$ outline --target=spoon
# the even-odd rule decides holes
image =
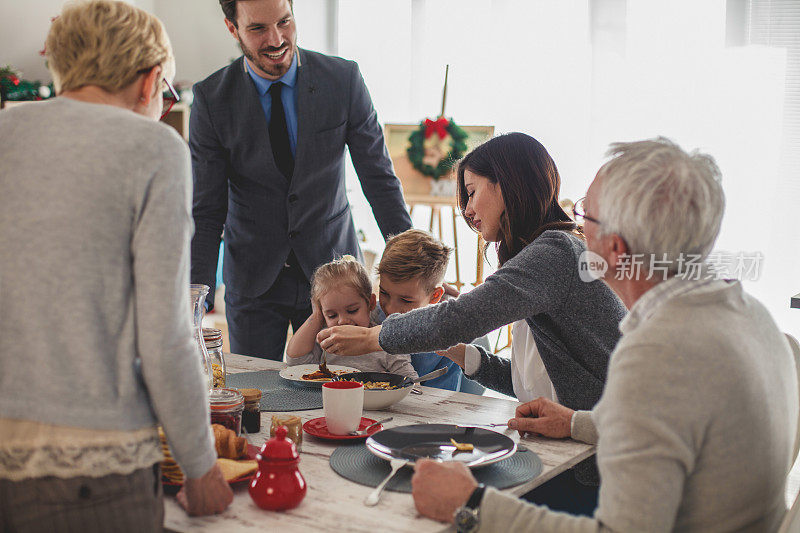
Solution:
[[[385,486],[394,476],[399,469],[408,463],[408,460],[394,458],[390,460],[391,471],[383,481],[365,498],[364,503],[367,506],[374,506],[379,502],[380,496]]]
[[[412,383],[418,383],[436,378],[446,374],[450,367],[444,367],[439,369],[438,369],[431,372],[422,376],[412,379]]]
[[[360,436],[367,435],[370,429],[383,423],[393,420],[393,417],[388,417],[378,421],[368,426],[362,430],[355,430],[348,433],[348,435],[356,436]]]

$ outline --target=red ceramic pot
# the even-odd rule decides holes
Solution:
[[[257,456],[259,468],[249,487],[249,494],[258,507],[268,510],[287,510],[298,506],[305,496],[307,489],[306,483],[298,468],[299,458],[294,443],[286,438],[287,429],[284,425],[276,430],[274,438],[266,442]]]

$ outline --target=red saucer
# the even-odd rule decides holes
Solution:
[[[353,440],[364,439],[383,429],[382,424],[378,424],[369,430],[368,434],[356,436],[350,435],[336,435],[329,433],[327,426],[325,417],[320,417],[308,421],[303,424],[304,431],[310,435],[323,439],[330,440]],[[370,418],[362,417],[358,429],[360,431],[365,429],[376,421]]]

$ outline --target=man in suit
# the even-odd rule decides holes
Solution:
[[[395,177],[375,110],[356,63],[296,47],[296,27],[290,0],[220,0],[228,30],[239,43],[244,56],[195,85],[190,127],[190,142],[194,183],[193,216],[196,228],[192,243],[191,282],[210,285],[209,305],[212,309],[220,240],[224,228],[225,247],[223,273],[231,352],[282,360],[289,322],[296,330],[310,314],[309,278],[318,266],[346,253],[362,258],[345,189],[344,156],[347,145],[363,191],[385,238],[412,227],[399,180]]]

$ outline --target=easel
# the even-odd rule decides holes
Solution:
[[[442,210],[447,207],[451,210],[453,233],[453,253],[455,272],[455,281],[447,281],[460,291],[466,283],[462,280],[457,229],[457,223],[460,213],[456,196],[442,196],[431,194],[432,188],[431,178],[424,175],[412,166],[406,154],[409,135],[418,128],[420,124],[385,124],[384,131],[387,145],[396,173],[403,186],[404,198],[412,215],[416,206],[425,206],[431,209],[428,225],[428,231],[433,234],[435,226],[440,241],[445,242]],[[467,141],[470,150],[494,135],[494,126],[459,126],[469,134]],[[484,279],[483,251],[484,242],[479,233],[477,241],[476,260],[476,277],[473,286],[481,285]],[[445,111],[449,68],[449,64],[446,68],[442,99],[440,118],[445,116]],[[452,170],[448,175],[440,176],[440,180],[455,180]],[[511,335],[509,326],[508,331],[508,347]],[[499,337],[494,350],[498,351]]]
[[[455,197],[447,197],[426,195],[408,194],[404,196],[410,212],[413,216],[414,207],[418,205],[430,207],[431,211],[429,221],[428,230],[432,235],[436,224],[439,241],[445,242],[442,221],[442,208],[450,208],[452,216],[453,244],[453,255],[455,271],[455,281],[450,282],[459,292],[465,284],[461,278],[460,262],[458,248],[457,222],[459,217],[457,202]],[[476,278],[472,286],[477,286],[483,282],[483,256],[481,252],[483,248],[483,238],[478,234],[478,241],[476,261]]]

